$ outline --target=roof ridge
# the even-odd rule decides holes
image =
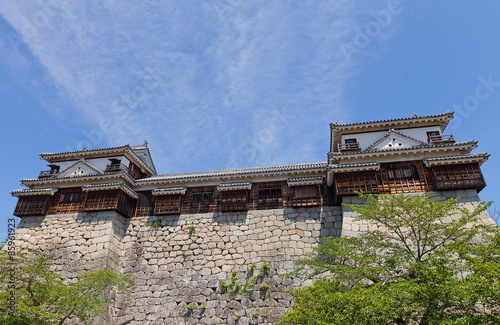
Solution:
[[[337,124],[331,123],[330,126],[333,127],[341,127],[366,124],[374,123],[389,122],[405,120],[415,120],[419,119],[426,118],[438,117],[452,114],[453,116],[454,112],[452,111],[447,111],[447,112],[436,114],[421,116],[415,116],[404,118],[389,119],[383,120],[379,120],[363,122],[349,123],[341,124]]]
[[[274,171],[285,170],[286,168],[303,166],[306,167],[312,167],[323,168],[327,166],[327,161],[322,162],[302,163],[290,164],[278,165],[266,166],[252,167],[231,169],[227,169],[206,171],[191,172],[170,174],[158,175],[146,178],[136,180],[136,182],[143,182],[157,179],[177,177],[193,177],[205,175],[206,176],[214,176],[220,174],[232,174],[254,172],[270,171]]]

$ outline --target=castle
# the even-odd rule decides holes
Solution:
[[[100,321],[104,323],[159,324],[250,324],[275,323],[291,304],[291,296],[285,291],[301,285],[298,281],[282,278],[275,275],[294,269],[294,261],[312,250],[324,236],[354,236],[361,231],[371,230],[375,226],[354,221],[354,213],[341,203],[361,203],[356,193],[360,191],[377,194],[433,192],[438,201],[450,197],[460,197],[460,205],[472,208],[479,202],[478,192],[486,186],[480,167],[488,158],[487,153],[470,153],[478,146],[476,141],[457,142],[452,134],[444,134],[448,123],[454,118],[451,111],[442,114],[349,124],[331,123],[330,151],[325,162],[321,162],[163,175],[158,175],[147,144],[59,153],[41,153],[40,158],[48,162],[50,170],[42,171],[37,178],[22,179],[20,183],[28,188],[11,191],[19,199],[13,215],[23,218],[16,232],[19,246],[43,250],[54,246],[58,253],[55,270],[71,278],[83,271],[98,268],[113,269],[120,272],[130,272],[137,276],[136,284],[129,293],[116,295],[114,303]],[[243,283],[252,264],[258,269],[270,264],[268,277],[262,283],[268,286],[263,297],[261,289],[230,296],[220,290],[219,280],[229,280],[233,271]],[[480,216],[483,223],[492,223],[491,219],[486,213]]]

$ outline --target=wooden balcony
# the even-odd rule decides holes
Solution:
[[[105,169],[104,173],[112,173],[123,172],[127,174],[134,179],[140,178],[141,176],[140,170],[136,168],[133,169],[135,170],[130,170],[128,167],[123,164],[108,164]]]
[[[128,173],[128,167],[122,164],[108,164],[106,167],[105,172],[123,172]]]
[[[357,142],[353,143],[338,144],[338,148],[339,152],[352,151],[356,151],[361,150],[360,144]]]
[[[429,139],[429,144],[437,144],[454,143],[456,142],[452,133],[448,135],[435,135],[429,136],[428,141]]]
[[[38,178],[45,178],[52,177],[59,173],[60,172],[56,169],[52,169],[54,170],[42,171],[40,172]]]

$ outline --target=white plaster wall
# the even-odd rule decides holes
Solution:
[[[122,164],[123,164],[128,167],[129,165],[129,160],[123,156],[113,156],[111,157],[101,158],[85,159],[88,163],[102,171],[104,171],[106,167],[110,162],[109,159],[120,159]],[[65,170],[73,165],[79,161],[77,160],[73,160],[71,161],[58,162],[52,163],[55,165],[60,166],[60,171],[64,171]]]
[[[343,135],[342,138],[342,143],[345,143],[345,139],[356,138],[360,145],[363,150],[385,135],[388,131],[387,129],[386,131],[372,132],[359,133],[355,134]],[[424,142],[427,143],[427,132],[432,131],[440,131],[440,126],[433,126],[431,127],[414,128],[404,129],[398,129],[397,131],[401,133]]]

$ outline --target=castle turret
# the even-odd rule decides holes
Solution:
[[[328,156],[328,165],[327,180],[331,202],[338,204],[342,201],[342,197],[355,195],[360,191],[377,194],[388,194],[465,189],[474,189],[479,191],[486,186],[480,167],[483,162],[487,160],[489,155],[485,153],[470,154],[477,146],[477,140],[457,142],[453,134],[445,134],[445,130],[453,115],[452,111],[441,114],[420,117],[415,114],[410,118],[406,118],[350,124],[331,124],[331,144]]]

